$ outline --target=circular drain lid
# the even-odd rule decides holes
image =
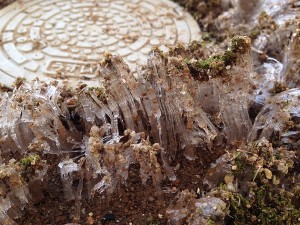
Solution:
[[[16,77],[25,77],[28,81],[37,77],[41,80],[63,80],[72,84],[82,82],[95,85],[95,78],[96,63],[100,55],[106,51],[122,56],[134,72],[137,62],[146,63],[147,55],[153,46],[172,45],[181,42],[188,43],[200,37],[200,31],[198,26],[191,16],[175,3],[167,0],[48,0],[27,0],[21,5],[16,2],[0,11],[1,48],[0,55],[0,83],[9,86],[13,83]]]

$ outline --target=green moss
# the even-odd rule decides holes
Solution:
[[[287,107],[288,107],[291,102],[290,100],[285,100],[287,101],[283,101],[281,104],[280,108],[283,109]]]
[[[238,225],[251,224],[271,225],[274,224],[299,224],[298,218],[300,218],[300,210],[292,204],[292,193],[283,189],[276,190],[272,188],[272,184],[266,183],[268,184],[258,185],[251,189],[251,192],[254,193],[250,201],[248,197],[250,192],[243,195],[238,193],[234,193],[230,201],[230,215],[234,220],[234,224]]]
[[[107,95],[105,91],[105,88],[95,87],[89,87],[88,91],[91,92],[92,92],[96,95],[98,99],[104,103],[107,103]]]
[[[202,13],[198,12],[194,12],[193,14],[193,18],[194,17],[196,21],[199,21],[202,17],[203,19],[203,17]]]
[[[35,154],[36,155],[30,155],[21,159],[19,163],[20,163],[21,166],[27,167],[33,165],[35,165],[37,161],[41,160],[40,159],[40,156]]]
[[[284,155],[279,156],[278,152],[274,152],[274,150],[270,145],[262,146],[258,146],[251,144],[251,147],[246,151],[234,158],[234,163],[237,167],[237,170],[233,172],[237,180],[244,185],[243,189],[235,192],[231,192],[230,201],[230,217],[234,219],[234,224],[238,225],[255,224],[262,225],[285,224],[289,225],[300,224],[300,209],[294,204],[295,194],[296,192],[287,189],[279,188],[282,186],[273,184],[273,179],[267,179],[263,170],[259,171],[257,166],[259,165],[263,168],[267,168],[274,174],[280,174],[276,166],[271,166],[273,165],[272,161],[281,160],[279,161],[288,163],[289,159],[284,157]],[[255,151],[257,154],[257,160],[250,159]],[[253,171],[257,171],[255,177],[255,181]],[[293,164],[286,164],[291,168]]]
[[[230,201],[230,211],[231,211],[230,215],[234,220],[236,225],[237,224],[244,224],[242,223],[244,222],[240,223],[241,219],[245,218],[245,217],[249,218],[250,216],[249,211],[245,210],[246,202],[246,200],[241,194],[237,193],[233,195],[232,194]]]
[[[202,37],[203,40],[208,42],[211,41],[211,37],[210,33],[206,32],[205,32]]]
[[[230,50],[226,50],[221,58],[224,62],[225,66],[232,65],[235,63],[236,63],[237,57],[236,53],[234,53],[234,52]]]
[[[216,223],[212,220],[210,219],[208,220],[206,225],[216,225]]]
[[[265,12],[264,10],[263,12],[261,12],[258,18],[258,22],[260,27],[260,29],[268,29],[273,31],[277,29],[278,25],[276,23],[272,18],[272,17]]]
[[[216,55],[204,60],[197,61],[195,64],[196,66],[197,67],[201,69],[213,69],[222,70],[224,67],[224,62],[221,55]]]
[[[261,30],[256,27],[249,33],[249,38],[250,36],[251,40],[255,40],[261,33]]]
[[[223,55],[216,55],[209,58],[205,60],[201,60],[196,62],[196,66],[202,69],[214,69],[221,70],[225,68],[225,66],[232,65],[235,63],[237,58],[236,53],[232,52],[234,51],[226,50]]]
[[[206,59],[196,60],[190,61],[185,59],[185,63],[189,66],[199,71],[208,70],[213,70],[218,73],[212,73],[209,75],[213,76],[218,75],[220,71],[224,70],[227,66],[231,66],[235,64],[237,60],[238,56],[238,53],[243,54],[247,52],[250,47],[250,42],[251,42],[249,38],[241,36],[237,36],[232,39],[231,45],[231,49],[227,50],[222,54],[220,54],[214,55]],[[194,45],[198,47],[198,45],[194,44]],[[191,48],[195,48],[193,46],[193,44]]]
[[[250,43],[248,39],[246,38],[248,37],[240,36],[236,36],[232,38],[231,43],[231,51],[235,53],[239,53],[244,54],[249,50],[251,46],[250,45],[251,41]]]
[[[189,50],[192,52],[198,51],[199,49],[203,49],[201,48],[203,47],[201,42],[199,41],[194,41],[196,40],[192,41],[192,42],[189,46]]]
[[[237,167],[237,169],[233,171],[233,173],[235,177],[238,176],[239,176],[244,172],[245,168],[246,164],[245,166],[245,161],[243,159],[241,155],[238,155],[235,160],[234,162]]]
[[[148,225],[159,225],[159,223],[151,221],[151,223],[150,221]]]
[[[209,60],[205,60],[197,61],[196,64],[197,67],[203,69],[209,69],[210,67],[210,60],[208,59]]]

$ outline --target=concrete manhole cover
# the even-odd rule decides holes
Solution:
[[[191,16],[175,3],[167,0],[34,0],[27,0],[21,5],[17,2],[10,5],[0,11],[1,48],[0,55],[0,82],[9,86],[17,76],[25,77],[30,81],[38,76],[41,80],[50,79],[64,79],[72,83],[79,80],[83,80],[87,83],[93,82],[96,62],[105,51],[121,55],[134,71],[136,62],[144,63],[151,48],[162,44],[173,45],[179,42],[189,43],[192,39],[199,39],[200,31],[196,23]]]

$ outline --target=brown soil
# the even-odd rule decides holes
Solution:
[[[171,200],[182,190],[187,189],[196,191],[198,188],[202,189],[202,180],[206,170],[209,166],[211,162],[224,153],[223,150],[217,150],[213,152],[202,152],[201,155],[205,154],[206,156],[204,160],[187,161],[183,156],[178,160],[180,166],[176,173],[179,182],[171,183],[166,178],[162,185],[164,192],[163,200],[158,199],[155,189],[150,182],[146,186],[142,185],[139,175],[139,169],[137,165],[132,165],[130,169],[128,182],[127,185],[121,185],[110,198],[103,195],[89,199],[84,184],[81,206],[81,216],[80,225],[87,224],[88,213],[93,212],[94,224],[119,225],[127,225],[131,223],[134,225],[167,224],[167,219],[165,215],[165,211]],[[24,215],[16,221],[19,225],[23,224],[26,225],[62,225],[73,222],[73,218],[75,210],[75,201],[65,202],[62,184],[57,165],[58,161],[56,157],[52,156],[48,156],[47,160],[50,167],[48,173],[47,180],[41,185],[42,191],[41,196],[33,196],[36,198],[24,211]],[[103,218],[114,215],[115,219],[106,222]]]
[[[11,3],[17,0],[0,0],[0,9],[1,9]]]

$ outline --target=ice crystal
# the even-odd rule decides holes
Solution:
[[[112,139],[105,139],[105,134],[109,134],[111,126],[105,124],[100,128],[93,126],[90,133],[90,137],[87,144],[86,153],[87,154],[86,161],[87,168],[93,179],[102,178],[99,182],[95,184],[91,191],[92,196],[96,192],[101,193],[105,191],[110,195],[120,183],[126,183],[130,164],[137,162],[140,164],[140,175],[144,185],[150,176],[151,176],[154,185],[158,192],[161,192],[160,183],[162,179],[161,169],[156,156],[160,150],[160,146],[157,144],[151,145],[149,141],[145,140],[145,133],[137,133],[128,129],[124,131],[124,135],[120,138],[120,142]],[[92,183],[92,180],[88,181]]]
[[[13,220],[22,216],[22,211],[27,204],[34,200],[34,192],[30,193],[29,191],[30,185],[37,181],[42,180],[41,176],[45,174],[47,167],[44,162],[40,162],[33,165],[32,171],[28,168],[29,164],[24,167],[21,162],[19,163],[14,160],[10,160],[7,164],[5,163],[0,165],[0,224],[16,224]],[[23,174],[24,170],[27,170],[28,174],[30,171],[34,173],[33,174],[30,181],[25,181]]]
[[[256,118],[254,124],[250,133],[249,140],[253,141],[264,137],[270,140],[277,141],[287,144],[293,144],[297,145],[297,140],[299,140],[300,136],[299,124],[300,112],[299,100],[300,92],[299,88],[295,88],[278,94],[271,98],[263,108]]]
[[[226,214],[226,203],[219,198],[214,197],[210,197],[210,196],[197,199],[194,193],[190,192],[187,190],[183,190],[182,192],[178,193],[176,197],[172,201],[168,207],[166,211],[168,217],[171,224],[178,225],[185,224],[185,220],[189,225],[209,224],[209,221],[214,221],[214,223],[218,224],[218,222],[223,221]]]
[[[225,208],[229,198],[235,195],[238,190],[247,187],[248,183],[265,178],[264,182],[273,182],[276,186],[281,182],[277,176],[287,175],[291,170],[291,164],[280,148],[275,150],[285,157],[261,166],[257,150],[261,148],[263,153],[267,148],[272,154],[273,148],[269,142],[292,149],[299,149],[300,130],[299,87],[299,26],[294,19],[299,8],[296,1],[214,1],[192,1],[178,0],[192,10],[207,34],[203,39],[211,43],[194,42],[187,48],[182,45],[169,49],[169,53],[164,53],[157,49],[150,51],[147,65],[138,68],[138,75],[134,77],[127,66],[120,57],[105,53],[103,58],[98,63],[97,75],[103,78],[102,87],[87,87],[83,85],[75,88],[64,87],[57,83],[44,83],[37,80],[32,83],[16,82],[16,88],[11,92],[3,91],[0,95],[0,136],[1,140],[0,193],[0,223],[15,224],[13,220],[21,215],[21,210],[37,198],[37,185],[45,179],[48,167],[42,159],[44,155],[52,154],[57,160],[66,200],[75,200],[74,223],[80,222],[82,194],[85,190],[90,198],[96,195],[105,195],[109,197],[120,188],[127,185],[132,164],[138,166],[140,179],[143,185],[153,184],[159,199],[163,199],[162,182],[167,178],[176,185],[177,178],[175,165],[178,161],[178,157],[183,155],[189,160],[203,161],[208,151],[212,152],[218,147],[232,149],[231,144],[248,143],[246,150],[233,150],[237,155],[230,153],[224,155],[209,168],[203,182],[212,193],[199,198],[192,191],[186,190],[179,192],[166,210],[170,224],[197,224],[222,223],[227,212]],[[239,156],[256,169],[249,178],[243,168]],[[238,177],[241,173],[247,181],[238,186]],[[251,37],[237,36],[230,39],[236,33],[245,33]],[[221,196],[212,190],[224,188]],[[12,155],[16,158],[15,162],[10,161]],[[220,42],[219,47],[213,43]]]
[[[109,196],[121,185],[127,182],[130,164],[139,164],[141,181],[145,185],[150,178],[157,191],[158,198],[162,197],[161,183],[164,178],[163,173],[172,181],[177,180],[176,175],[170,164],[176,160],[176,156],[181,152],[190,160],[201,157],[200,151],[211,148],[214,142],[226,138],[228,143],[246,138],[251,125],[248,113],[249,103],[252,95],[241,92],[243,88],[250,90],[252,68],[250,52],[250,40],[245,37],[236,37],[233,41],[230,49],[218,58],[221,66],[230,66],[226,69],[219,67],[215,69],[215,63],[211,60],[212,71],[200,69],[199,75],[209,78],[204,81],[200,80],[197,74],[191,74],[190,69],[195,64],[186,63],[181,56],[165,56],[159,51],[153,51],[149,56],[148,66],[140,71],[140,76],[137,80],[132,76],[127,66],[120,57],[107,54],[99,64],[98,71],[104,78],[103,88],[78,87],[77,89],[68,89],[55,83],[47,84],[36,81],[32,84],[20,83],[12,93],[2,92],[0,101],[1,109],[0,125],[2,157],[5,163],[12,151],[24,156],[36,152],[42,154],[51,154],[64,156],[59,165],[66,200],[75,200],[79,210],[83,178],[87,183],[89,196],[105,193]],[[211,100],[202,96],[207,93],[202,90],[215,90],[209,96],[218,93],[214,107]],[[219,125],[224,127],[218,130],[216,126],[217,119],[209,119],[220,115]],[[233,102],[235,107],[226,107]],[[76,158],[70,158],[72,154],[76,154]],[[44,172],[38,178],[43,179]],[[80,217],[80,209],[76,216]],[[188,50],[182,49],[183,54]]]
[[[282,72],[285,81],[287,86],[290,88],[300,87],[300,68],[299,64],[300,52],[299,44],[300,46],[300,29],[298,29],[292,34],[292,38],[289,45],[284,57],[284,69]]]
[[[76,177],[80,179],[81,175],[80,173],[82,172],[80,166],[72,161],[73,160],[69,160],[67,161],[63,161],[58,164],[59,169],[60,167],[60,172],[62,180],[64,187],[65,196],[67,200],[71,200],[75,198],[75,196],[76,190],[73,190],[74,183],[73,185],[74,180],[76,180]]]

